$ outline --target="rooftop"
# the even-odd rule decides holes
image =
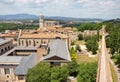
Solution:
[[[57,33],[51,33],[47,32],[43,33],[44,32],[40,33],[32,33],[26,34],[22,34],[20,38],[54,38],[58,37],[63,38],[67,38],[69,37],[63,34]]]
[[[14,73],[17,75],[26,75],[29,68],[31,68],[37,64],[36,57],[37,59],[36,54],[32,54],[34,55],[27,56],[22,58],[22,59],[19,65],[15,68]]]
[[[0,64],[19,64],[22,58],[21,56],[0,56]]]
[[[4,44],[10,41],[11,40],[5,40],[0,38],[0,45]]]
[[[69,52],[67,46],[67,45],[63,40],[57,39],[58,40],[54,40],[54,41],[49,43],[50,51],[48,55],[42,58],[42,60],[45,60],[54,56],[56,56],[68,61],[72,60],[70,58]]]

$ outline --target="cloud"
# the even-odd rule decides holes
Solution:
[[[65,16],[82,17],[103,17],[101,18],[108,17],[106,18],[120,17],[120,4],[119,6],[120,0],[0,0],[0,9],[4,11],[0,13],[1,14],[3,14],[7,12],[8,13],[18,13],[22,12],[34,14],[40,14],[38,13],[42,12],[47,15],[56,15]]]

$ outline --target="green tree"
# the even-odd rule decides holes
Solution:
[[[81,34],[78,35],[78,40],[83,40],[83,35]]]
[[[76,60],[76,53],[74,48],[72,47],[70,50],[70,55],[72,60]]]
[[[51,76],[50,68],[49,64],[41,63],[39,63],[39,64],[28,70],[28,72],[26,76],[26,82],[50,82],[51,81],[50,74]]]
[[[71,41],[71,44],[72,46],[75,45],[75,41]]]
[[[67,78],[69,74],[67,69],[66,66],[61,67],[59,66],[55,66],[57,67],[53,67],[51,70],[51,82],[66,82]]]
[[[79,73],[77,77],[77,81],[80,82],[96,82],[97,68],[97,62],[92,63],[82,64],[79,66]]]
[[[92,40],[88,40],[86,43],[86,48],[87,46],[88,51],[92,51],[93,54],[96,54],[96,52],[98,49],[98,43],[96,41]]]
[[[76,61],[74,60],[72,61],[69,63],[68,62],[67,68],[69,72],[70,76],[75,76],[76,77],[78,73],[78,65]]]
[[[77,51],[81,52],[81,49],[79,45],[76,45],[76,53]]]

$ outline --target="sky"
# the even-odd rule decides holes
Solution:
[[[68,17],[85,18],[98,18],[107,19],[120,18],[120,0],[0,0],[0,15],[12,14],[25,13],[37,15],[44,14],[46,16],[63,16]]]

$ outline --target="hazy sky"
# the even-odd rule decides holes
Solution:
[[[38,15],[41,13],[47,16],[61,16],[72,17],[89,18],[100,18],[107,19],[116,18],[120,18],[120,0],[0,0],[0,14],[2,15],[9,14],[26,13]]]

